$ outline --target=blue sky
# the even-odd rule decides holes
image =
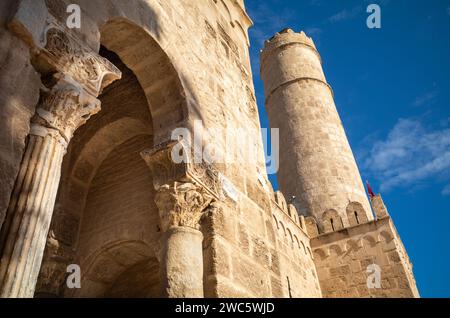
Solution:
[[[264,90],[259,74],[259,52],[265,40],[285,27],[289,27],[296,31],[304,30],[314,41],[322,57],[325,74],[335,93],[335,101],[362,174],[363,180],[369,179],[375,191],[381,193],[410,256],[420,293],[424,297],[450,297],[450,168],[450,0],[417,1],[397,0],[372,1],[302,0],[245,0],[247,10],[255,24],[250,30],[252,67],[262,127],[269,127],[264,105]],[[371,2],[381,6],[382,29],[367,29],[366,24],[366,8]],[[269,178],[276,188],[276,175]]]

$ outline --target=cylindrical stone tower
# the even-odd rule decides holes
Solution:
[[[320,56],[312,40],[303,33],[296,33],[286,28],[267,41],[261,53],[261,72],[265,87],[266,105],[271,128],[279,128],[280,136],[280,162],[278,174],[279,187],[289,201],[295,205],[300,214],[315,216],[322,231],[327,232],[373,220],[372,214],[359,171],[335,105],[332,90],[326,81],[322,68]]]

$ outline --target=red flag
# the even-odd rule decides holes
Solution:
[[[368,193],[369,193],[370,198],[373,198],[375,195],[373,192],[371,187],[368,181],[366,181]]]

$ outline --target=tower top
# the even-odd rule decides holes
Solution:
[[[267,56],[271,54],[275,49],[291,44],[298,44],[305,45],[317,52],[317,50],[312,38],[307,36],[304,31],[296,32],[289,28],[285,28],[277,33],[269,39],[264,42],[264,47],[261,51],[261,60],[262,64]]]

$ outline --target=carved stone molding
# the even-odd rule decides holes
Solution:
[[[40,51],[38,56],[43,59],[57,70],[71,76],[76,82],[80,83],[88,93],[94,96],[98,96],[104,88],[114,81],[121,77],[121,71],[110,62],[87,47],[74,35],[66,29],[52,20],[48,25],[44,31]]]
[[[182,226],[197,229],[199,228],[201,218],[213,200],[213,197],[201,186],[196,185],[192,183],[183,183],[175,182],[171,185],[166,184],[160,187],[155,197],[155,201],[159,211],[162,230],[165,232],[172,226]]]
[[[208,211],[212,202],[225,200],[222,188],[222,178],[220,172],[211,165],[203,160],[196,160],[192,150],[183,142],[170,141],[148,150],[143,151],[141,155],[146,162],[151,171],[154,185],[157,192],[155,200],[159,210],[162,229],[165,231],[172,226],[185,226],[198,229],[201,217]]]
[[[54,130],[58,131],[65,143],[66,147],[76,129],[85,123],[93,115],[100,111],[100,101],[84,91],[80,84],[67,75],[59,74],[54,76],[58,82],[48,92],[43,92],[40,103],[36,110],[36,114],[32,120],[32,125],[31,134],[43,136],[47,134],[51,134]]]
[[[9,28],[30,47],[31,53],[33,57],[34,65],[38,71],[44,75],[51,74],[57,72],[66,74],[81,85],[85,91],[95,97],[99,95],[105,87],[122,76],[119,69],[106,59],[101,56],[79,38],[79,35],[67,27],[49,12],[47,8],[38,2],[22,1],[15,16],[9,24]],[[32,9],[36,11],[31,19],[29,13]]]
[[[157,191],[162,185],[171,184],[175,182],[187,182],[202,186],[207,192],[217,200],[224,200],[221,174],[213,165],[203,160],[196,160],[191,149],[181,141],[170,141],[147,150],[143,151],[141,155],[146,162],[152,173],[154,187]],[[175,156],[184,158],[179,162],[181,160],[174,159]]]

